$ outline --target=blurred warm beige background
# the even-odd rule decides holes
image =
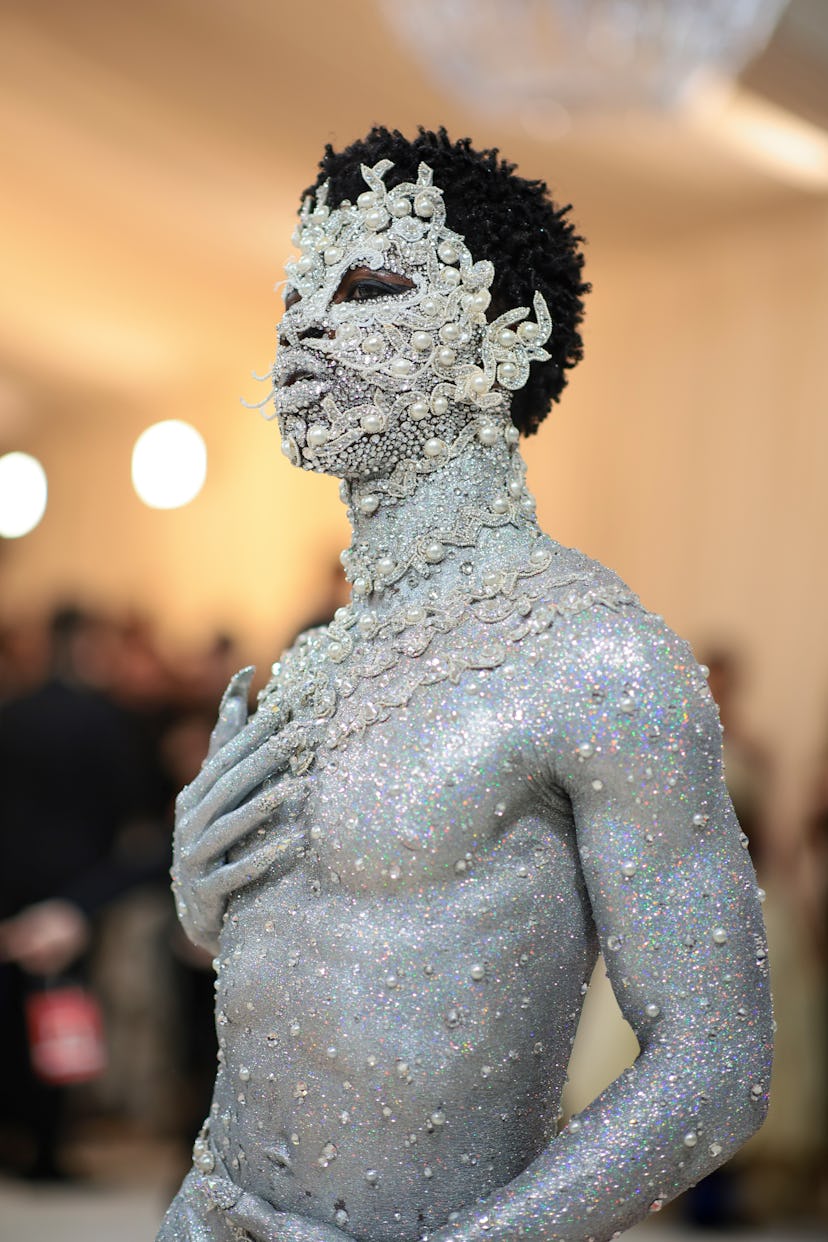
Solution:
[[[276,428],[238,403],[262,395],[249,373],[269,367],[280,303],[271,286],[280,277],[299,191],[310,181],[324,142],[345,143],[378,121],[410,131],[420,122],[501,147],[526,175],[546,178],[587,235],[590,298],[584,363],[550,422],[526,448],[542,521],[551,534],[614,566],[656,611],[698,644],[716,637],[743,647],[752,667],[749,714],[778,757],[779,830],[796,834],[828,720],[825,554],[828,375],[828,178],[806,187],[730,143],[717,120],[613,120],[576,127],[562,140],[476,116],[439,91],[385,26],[373,0],[348,0],[305,6],[274,0],[146,0],[138,6],[93,0],[5,0],[0,11],[0,452],[21,448],[41,458],[50,479],[50,506],[36,532],[0,546],[0,620],[27,614],[68,595],[109,607],[137,605],[158,618],[171,649],[204,639],[219,624],[238,633],[245,650],[263,666],[315,606],[318,575],[347,535],[333,481],[297,473],[280,456]],[[184,417],[203,431],[209,450],[209,481],[196,501],[182,510],[155,513],[139,503],[128,478],[132,443],[144,426],[166,417]]]

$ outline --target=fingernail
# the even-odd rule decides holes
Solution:
[[[231,682],[235,693],[246,697],[255,672],[255,666],[246,666],[235,674]]]
[[[247,698],[252,677],[255,671],[254,666],[247,666],[232,676],[225,690],[221,700],[221,708],[225,707],[232,698]]]

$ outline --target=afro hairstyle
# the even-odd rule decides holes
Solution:
[[[302,197],[313,196],[325,180],[330,182],[328,201],[333,206],[347,199],[353,203],[365,188],[359,165],[372,166],[384,158],[394,163],[384,179],[389,187],[416,179],[421,161],[432,167],[435,184],[443,190],[448,225],[463,236],[475,260],[489,259],[495,268],[490,315],[492,319],[512,307],[531,306],[535,289],[546,299],[553,323],[552,335],[545,347],[552,357],[546,362],[532,362],[527,384],[513,394],[510,416],[524,435],[534,434],[567,383],[566,371],[581,359],[584,346],[578,329],[583,316],[583,296],[591,287],[582,280],[583,256],[579,247],[583,241],[567,218],[570,207],[556,207],[543,180],[527,180],[515,174],[515,166],[499,157],[498,149],[476,151],[468,138],[452,143],[443,127],[435,133],[421,127],[412,141],[398,131],[375,125],[364,139],[357,140],[339,153],[327,144],[316,181]]]

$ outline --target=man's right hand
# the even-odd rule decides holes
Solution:
[[[248,668],[235,675],[223,697],[205,764],[196,779],[177,796],[172,876],[178,915],[189,938],[215,955],[229,894],[254,882],[282,861],[286,866],[293,861],[303,832],[290,818],[276,834],[267,834],[266,825],[285,807],[295,811],[304,795],[304,781],[290,774],[289,763],[305,731],[303,725],[288,721],[287,711],[261,711],[248,721],[247,700],[253,669]]]

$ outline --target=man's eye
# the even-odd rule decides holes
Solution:
[[[362,302],[386,296],[391,296],[407,292],[407,287],[403,287],[393,284],[384,283],[380,281],[367,279],[356,282],[347,293],[346,300]]]

